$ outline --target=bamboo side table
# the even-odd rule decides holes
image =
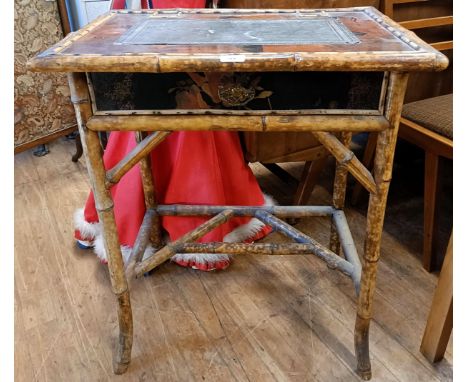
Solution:
[[[355,329],[357,372],[363,379],[370,380],[369,331],[383,223],[400,115],[409,72],[443,70],[449,63],[444,56],[372,7],[321,10],[185,10],[115,11],[108,13],[31,60],[28,67],[33,70],[69,72],[70,87],[99,218],[102,223],[112,288],[118,302],[119,338],[115,352],[114,373],[125,373],[130,362],[133,326],[128,281],[158,266],[176,253],[214,253],[275,255],[294,254],[313,254],[351,278],[358,296]],[[148,154],[173,130],[310,131],[337,160],[332,206],[283,206],[265,207],[157,205]],[[124,265],[115,223],[110,187],[118,182],[127,171],[140,162],[147,211],[129,262]],[[234,216],[254,216],[295,241],[290,244],[196,243],[197,239]],[[343,211],[348,171],[370,192],[362,266]],[[136,131],[137,147],[112,169],[105,171],[98,135],[99,131]],[[164,244],[161,239],[159,216],[211,216],[207,222],[172,243]],[[332,220],[329,249],[284,222],[283,217],[329,216]],[[349,150],[352,134],[358,132],[379,132],[373,176]],[[175,100],[188,92],[195,92],[206,99],[206,108],[179,109]],[[153,256],[142,261],[143,252],[150,242],[157,249]]]

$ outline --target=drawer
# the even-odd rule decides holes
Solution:
[[[228,114],[316,114],[320,113],[341,114],[381,114],[383,104],[386,75],[382,72],[267,72],[241,73],[89,73],[90,86],[95,112],[109,114],[115,111],[149,110],[156,114],[201,114],[205,113]]]

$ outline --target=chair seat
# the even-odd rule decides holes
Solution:
[[[402,117],[412,121],[422,126],[446,137],[453,140],[453,94],[446,95],[430,98],[405,104],[402,111]]]

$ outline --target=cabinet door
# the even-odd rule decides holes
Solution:
[[[72,131],[77,126],[73,107],[70,101],[70,94],[66,75],[58,73],[36,73],[28,72],[26,68],[27,60],[62,39],[63,35],[57,2],[42,0],[30,0],[26,1],[15,1],[15,45],[14,68],[15,73],[14,100],[15,123],[14,128],[15,152],[18,152]]]

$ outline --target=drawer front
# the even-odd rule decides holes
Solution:
[[[200,114],[208,112],[219,114],[315,114],[320,113],[343,114],[381,114],[386,78],[383,72],[266,72],[264,73],[164,73],[160,74],[146,73],[93,73],[89,74],[91,92],[95,111],[110,114],[115,111],[148,110],[156,114]]]

